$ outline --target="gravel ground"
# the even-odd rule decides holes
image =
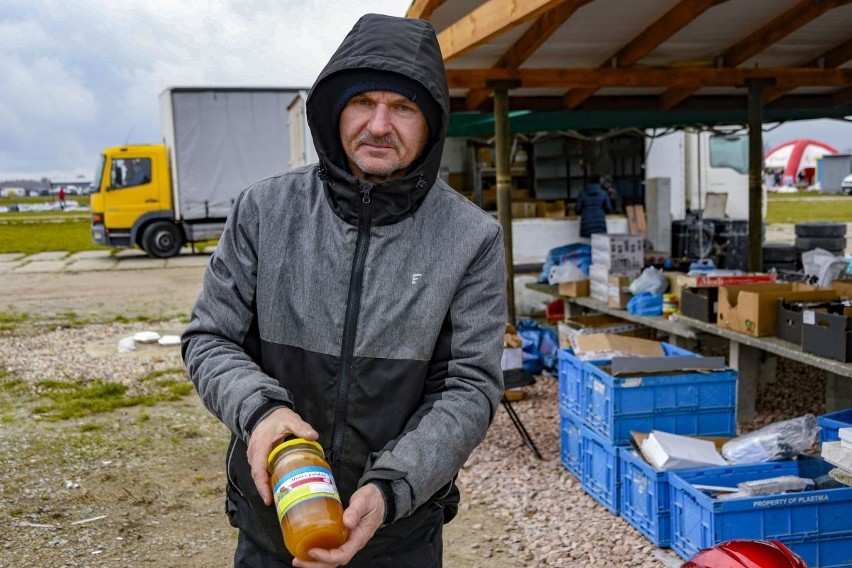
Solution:
[[[49,379],[80,386],[96,379],[128,385],[128,394],[140,394],[151,388],[141,377],[170,372],[181,366],[178,349],[142,344],[132,353],[116,354],[117,340],[145,329],[177,334],[183,325],[179,320],[161,323],[89,325],[23,334],[6,332],[0,339],[0,386],[5,393],[0,409],[0,499],[0,568],[39,566],[227,566],[233,549],[233,533],[221,512],[223,428],[202,409],[193,393],[174,401],[56,422],[38,419],[32,410],[45,399],[40,382]],[[656,548],[620,517],[614,516],[584,493],[578,481],[561,465],[557,380],[541,375],[534,386],[524,388],[525,398],[513,404],[545,459],[537,461],[518,435],[503,408],[499,409],[492,429],[461,472],[459,482],[465,497],[459,519],[447,527],[448,567],[489,565],[497,567],[677,566],[678,562],[672,552]],[[764,386],[757,400],[758,417],[742,431],[806,413],[823,414],[824,373],[787,360],[779,360],[776,383]]]

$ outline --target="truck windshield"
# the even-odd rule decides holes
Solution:
[[[748,174],[748,137],[743,135],[712,135],[709,139],[709,144],[710,166],[716,168],[731,168],[742,174]]]
[[[99,193],[101,188],[100,188],[104,166],[105,165],[106,157],[103,155],[101,155],[97,164],[95,173],[93,181],[91,185],[91,193]]]

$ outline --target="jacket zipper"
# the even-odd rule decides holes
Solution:
[[[360,190],[361,200],[356,246],[347,299],[341,357],[341,375],[335,403],[330,455],[328,456],[334,477],[339,478],[341,458],[347,424],[346,411],[348,389],[351,378],[355,339],[360,306],[364,271],[367,252],[369,245],[372,212],[370,193],[373,185],[367,185]]]

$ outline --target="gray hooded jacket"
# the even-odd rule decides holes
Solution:
[[[394,538],[394,531],[423,521],[422,511],[457,496],[452,480],[490,425],[503,390],[500,362],[506,317],[505,272],[501,229],[493,219],[437,178],[448,119],[449,97],[440,51],[431,25],[419,20],[367,15],[358,22],[318,78],[307,101],[308,118],[320,163],[260,181],[245,190],[236,202],[207,272],[182,344],[187,369],[206,407],[234,433],[227,455],[228,489],[227,508],[231,521],[262,546],[287,558],[274,508],[264,506],[255,489],[246,459],[246,444],[256,423],[277,406],[289,406],[319,432],[345,505],[356,488],[374,480],[390,499],[391,517],[367,547],[375,551]],[[441,130],[404,178],[374,185],[351,175],[339,139],[337,117],[332,116],[334,74],[353,67],[394,71],[421,82],[442,109]]]

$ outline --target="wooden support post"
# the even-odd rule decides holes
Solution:
[[[762,272],[763,268],[762,250],[763,230],[763,145],[762,134],[763,112],[763,88],[774,83],[770,80],[755,79],[747,81],[748,91],[749,175],[749,205],[748,246],[749,254],[748,269],[752,272]]]
[[[852,378],[840,376],[834,373],[828,372],[826,378],[826,412],[828,413],[852,407]]]
[[[515,324],[514,279],[511,200],[512,184],[510,169],[510,159],[511,139],[509,121],[508,87],[504,85],[497,85],[494,89],[495,150],[498,219],[503,229],[507,282],[507,297],[508,319],[510,323]]]
[[[737,391],[737,420],[738,424],[751,421],[756,415],[756,401],[758,392],[760,388],[776,382],[777,357],[767,353],[761,349],[730,340],[729,345],[729,365],[738,372]]]

